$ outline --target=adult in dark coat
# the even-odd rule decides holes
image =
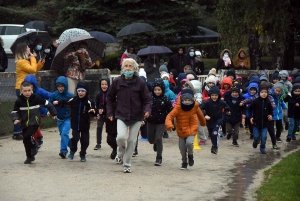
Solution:
[[[0,72],[5,72],[5,69],[7,69],[8,63],[8,61],[7,56],[3,47],[4,44],[2,39],[0,36]]]
[[[189,58],[190,66],[191,66],[193,71],[195,71],[196,64],[195,57],[196,57],[195,52],[195,48],[192,46],[191,45],[188,49],[187,54],[186,54]]]
[[[55,56],[56,50],[58,46],[59,45],[58,40],[53,40],[52,44],[47,48],[44,51],[45,56],[46,54],[45,59],[45,63],[42,70],[50,70],[51,65],[53,60]]]
[[[186,65],[190,65],[190,61],[188,56],[184,54],[184,48],[183,46],[179,46],[178,49],[178,53],[174,55],[171,56],[169,61],[168,64],[168,68],[169,72],[173,69],[175,69],[176,70],[178,74],[184,72],[183,69]]]

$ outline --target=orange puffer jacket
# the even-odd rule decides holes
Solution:
[[[167,130],[171,130],[173,128],[173,124],[172,122],[175,117],[176,119],[176,127],[177,133],[180,138],[185,138],[189,136],[193,136],[196,135],[198,127],[198,123],[197,116],[200,121],[200,123],[201,127],[206,125],[206,121],[201,110],[200,111],[199,105],[196,101],[195,104],[193,108],[189,111],[185,111],[181,108],[180,104],[176,104],[176,105],[173,109],[167,116],[165,121],[165,125],[167,129]]]

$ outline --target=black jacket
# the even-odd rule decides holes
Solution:
[[[99,83],[100,87],[100,92],[97,94],[95,102],[95,107],[96,111],[95,111],[96,113],[94,114],[98,115],[99,113],[99,109],[103,109],[103,114],[102,112],[101,118],[106,117],[107,110],[106,107],[106,99],[110,84],[110,80],[107,78],[103,79],[101,79]],[[101,88],[101,81],[104,80],[108,83],[108,89],[105,91],[104,92]]]
[[[0,43],[0,65],[1,65],[3,69],[0,69],[0,72],[5,72],[5,68],[6,70],[8,66],[8,59],[4,49],[1,45]]]
[[[155,95],[153,91],[152,92],[152,105],[151,114],[147,120],[148,122],[153,123],[160,124],[164,124],[165,122],[166,117],[171,110],[173,109],[171,101],[164,95],[165,91],[165,87],[164,82],[160,81],[156,82],[155,82],[153,86],[153,90],[157,86],[159,86],[162,90],[162,95],[158,96]]]
[[[205,117],[206,115],[210,116],[210,120],[206,120],[208,129],[209,128],[213,128],[218,125],[221,125],[224,119],[223,116],[222,110],[225,109],[225,112],[230,111],[230,109],[226,102],[225,102],[221,100],[220,99],[215,102],[210,99],[208,99],[208,100],[202,103],[201,108]]]
[[[186,65],[190,65],[190,59],[187,55],[183,54],[176,54],[172,56],[171,56],[167,66],[170,73],[171,69],[175,69],[176,70],[178,74],[184,72],[183,69]]]
[[[257,97],[252,103],[249,108],[249,117],[252,118],[253,118],[254,125],[260,129],[269,127],[268,126],[268,123],[269,121],[267,116],[270,115],[274,116],[273,115],[273,109],[271,103],[268,99],[268,97],[264,99],[260,97]]]
[[[15,103],[13,111],[11,112],[12,118],[13,121],[18,120],[20,120],[22,128],[25,128],[29,126],[39,126],[40,124],[40,106],[45,106],[49,111],[52,116],[57,116],[57,112],[52,104],[46,100],[34,94],[32,94],[28,99],[22,95],[15,101]]]
[[[83,98],[79,98],[78,93],[76,94],[78,95],[66,101],[64,100],[59,101],[59,106],[63,107],[65,104],[70,105],[71,111],[71,128],[75,130],[81,131],[85,131],[90,129],[90,114],[87,112],[91,109],[94,109],[94,103],[88,99],[88,88],[86,82],[82,81],[81,80],[78,84],[78,85],[83,86],[87,90],[87,94]]]
[[[231,95],[231,91],[229,91],[225,93],[223,99],[224,97],[224,100],[228,105],[230,109],[230,113],[232,114],[228,115],[229,114],[225,113],[224,122],[226,122],[234,124],[240,122],[243,113],[244,115],[245,113],[245,106],[241,107],[239,105],[242,100],[244,100],[243,96],[241,94],[235,101]],[[236,101],[235,103],[233,102]]]
[[[294,86],[291,93],[293,95],[289,96],[291,95],[285,96],[287,97],[283,100],[288,103],[288,117],[291,118],[300,119],[300,107],[296,107],[295,105],[296,103],[300,104],[300,96],[295,96],[293,92],[295,88]]]
[[[57,49],[53,44],[49,47],[50,51],[48,54],[43,53],[46,55],[45,59],[45,63],[43,67],[43,70],[50,70],[52,63],[53,60],[55,56],[56,50]]]

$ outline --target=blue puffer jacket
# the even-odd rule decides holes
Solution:
[[[250,98],[254,96],[254,95],[252,96],[250,93],[250,89],[252,88],[256,88],[257,93],[259,89],[259,88],[257,83],[253,82],[252,83],[251,82],[247,88],[247,90],[248,92],[242,96],[246,99],[249,99]],[[248,109],[250,105],[250,103],[246,105],[246,111],[245,109],[246,113],[246,117],[249,118],[249,113]]]
[[[65,76],[61,76],[57,78],[56,83],[57,84],[59,83],[64,85],[65,87],[63,92],[61,93],[57,90],[51,94],[50,98],[49,99],[50,103],[53,104],[53,101],[69,100],[70,98],[74,97],[74,94],[68,92],[68,82],[66,77]],[[57,113],[57,118],[61,120],[67,119],[70,118],[70,106],[66,106],[68,105],[64,106],[55,106],[55,108],[58,114]]]
[[[285,102],[284,101],[284,97],[285,99],[286,95],[283,91],[280,95],[281,96],[277,96],[274,91],[274,88],[272,88],[269,93],[274,99],[276,106],[275,110],[274,108],[273,111],[273,120],[282,120],[282,109],[286,109],[288,108]]]
[[[165,91],[164,95],[173,103],[175,102],[176,96],[173,91],[171,91],[169,87],[170,85],[168,80],[163,80],[165,87]]]
[[[42,88],[40,88],[38,87],[38,83],[36,78],[35,75],[31,74],[30,74],[25,77],[24,81],[31,83],[34,87],[33,88],[33,92],[37,95],[46,100],[48,100],[51,94],[51,93],[47,91]],[[47,108],[43,107],[40,107],[40,115],[43,116],[47,116],[47,112],[48,112]]]

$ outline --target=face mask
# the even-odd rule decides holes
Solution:
[[[189,52],[189,54],[192,58],[194,56],[194,52]]]
[[[36,50],[40,51],[42,48],[42,46],[41,45],[37,45],[36,48]]]
[[[224,58],[228,58],[229,57],[228,54],[224,54]]]
[[[134,71],[123,71],[123,75],[127,78],[132,77],[134,75]]]

